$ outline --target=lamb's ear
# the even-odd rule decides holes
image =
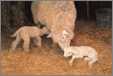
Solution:
[[[50,32],[47,37],[47,38],[51,38],[52,36],[52,34]]]

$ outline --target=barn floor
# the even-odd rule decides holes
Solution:
[[[57,48],[52,48],[48,47],[48,44],[44,44],[44,42],[42,47],[36,47],[32,48],[30,53],[23,52],[21,48],[19,48],[14,52],[9,51],[8,48],[3,50],[0,54],[1,68],[2,69],[0,69],[3,74],[25,74],[42,75],[49,74],[49,75],[53,74],[70,75],[88,75],[92,74],[103,75],[111,75],[112,71],[112,34],[112,29],[110,28],[96,28],[94,22],[86,22],[82,21],[80,22],[78,21],[76,25],[75,37],[73,39],[71,45],[77,45],[75,46],[82,45],[86,45],[94,47],[97,50],[98,54],[99,61],[98,62],[94,64],[92,68],[88,68],[87,62],[86,62],[81,59],[76,59],[72,67],[68,65],[69,58],[67,59],[63,57],[63,52],[60,52],[61,50]]]

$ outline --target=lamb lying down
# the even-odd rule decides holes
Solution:
[[[80,47],[76,46],[71,46],[69,47],[64,48],[64,57],[67,57],[72,56],[71,61],[70,59],[69,63],[72,67],[73,62],[75,58],[84,58],[84,60],[89,61],[88,64],[90,68],[94,62],[95,63],[98,59],[97,57],[97,53],[95,49],[91,47],[87,46],[78,46]]]
[[[23,40],[24,41],[23,47],[25,51],[29,52],[30,38],[36,38],[37,41],[35,41],[35,43],[37,46],[41,46],[41,36],[45,34],[48,34],[48,29],[46,27],[44,27],[41,29],[35,26],[24,26],[18,29],[13,35],[11,35],[11,37],[16,37],[16,40],[15,41],[13,41],[12,45],[11,45],[11,50],[15,50],[20,41]],[[38,41],[38,42],[37,42]]]

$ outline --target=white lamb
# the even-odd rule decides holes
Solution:
[[[91,47],[87,46],[71,46],[69,47],[65,47],[64,50],[64,57],[67,57],[72,56],[71,60],[69,62],[70,65],[72,66],[74,59],[77,58],[83,58],[85,59],[83,60],[89,61],[88,64],[90,68],[94,62],[95,63],[98,59],[97,58],[97,53],[95,49]],[[85,57],[86,58],[84,58],[84,57]]]
[[[45,34],[48,34],[48,29],[45,27],[44,27],[41,29],[35,26],[24,26],[20,28],[12,35],[10,36],[12,37],[16,37],[16,38],[15,42],[14,40],[11,46],[11,50],[15,50],[15,49],[21,40],[25,41],[24,42],[23,47],[25,51],[29,52],[30,38],[37,38],[35,39],[39,41],[34,43],[38,46],[41,46],[41,36]]]

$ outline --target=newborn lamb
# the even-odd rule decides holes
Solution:
[[[20,40],[23,40],[24,41],[23,46],[24,50],[28,52],[29,52],[30,38],[36,38],[37,41],[38,39],[38,43],[36,42],[34,43],[38,46],[41,46],[41,36],[45,35],[43,34],[48,34],[48,29],[45,27],[44,27],[41,29],[35,26],[24,26],[20,28],[12,35],[10,36],[12,37],[16,37],[16,38],[15,42],[14,40],[11,46],[11,50],[15,50],[16,46],[19,44]]]
[[[81,58],[86,57],[83,59],[89,61],[88,64],[90,68],[94,62],[95,63],[98,59],[97,58],[97,53],[95,49],[91,47],[87,46],[78,46],[80,47],[76,46],[72,46],[64,48],[64,57],[67,57],[72,56],[72,58],[69,63],[72,67],[73,62],[75,58]]]

